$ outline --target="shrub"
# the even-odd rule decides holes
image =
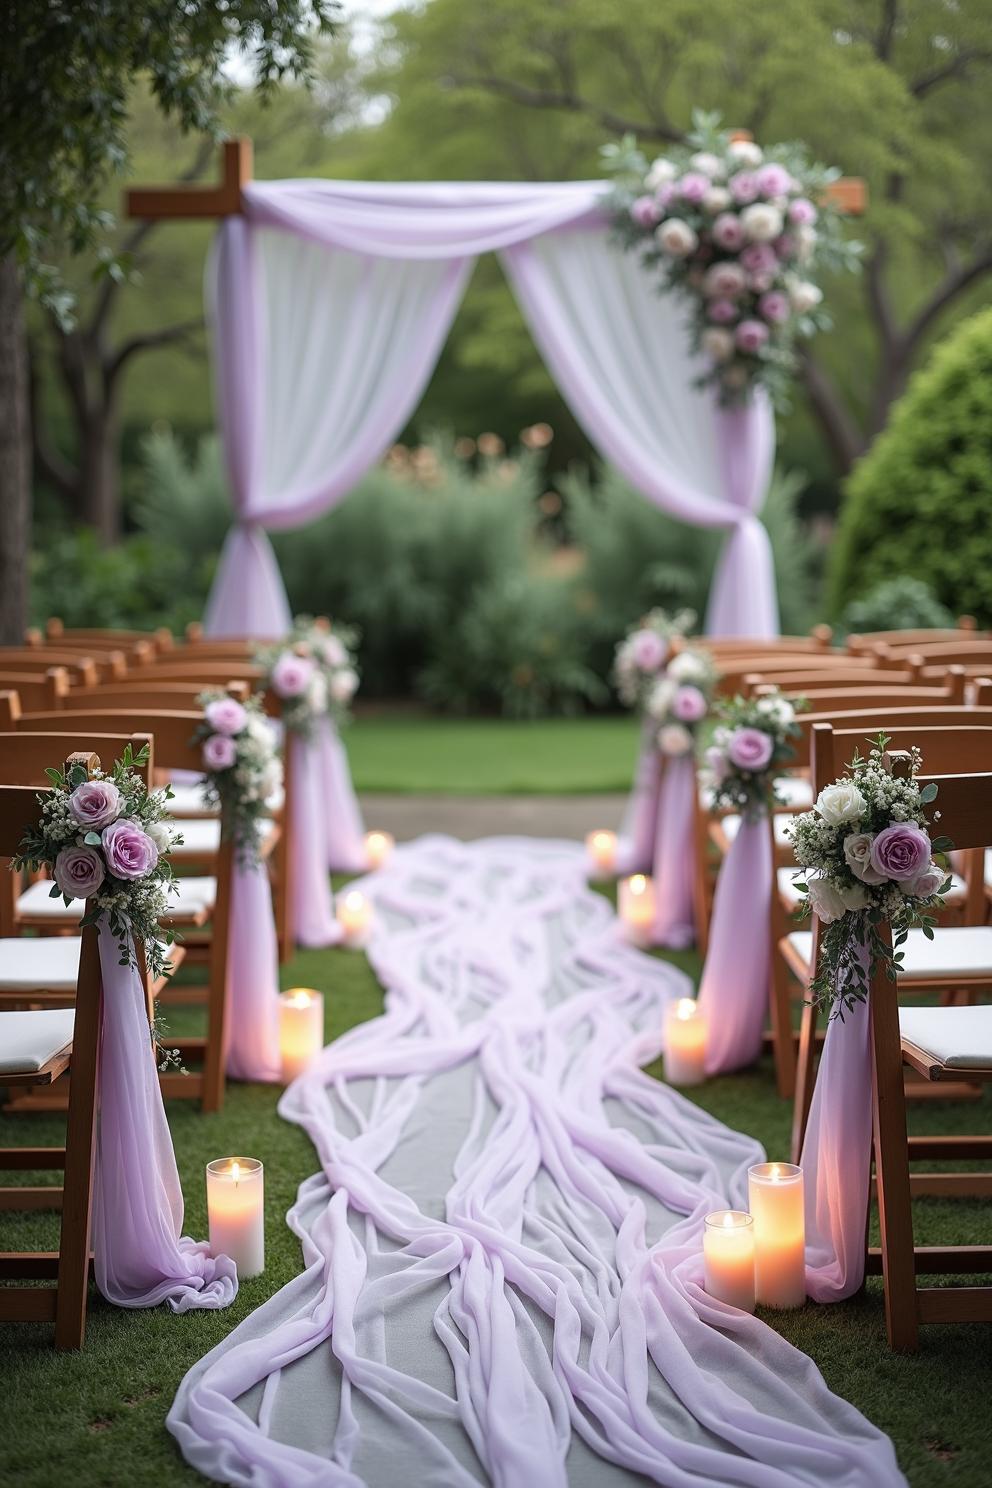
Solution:
[[[936,350],[926,368],[916,374],[894,411],[889,424],[849,477],[830,572],[830,601],[833,612],[893,576],[910,575],[927,582],[940,602],[955,612],[971,612],[984,624],[992,623],[992,523],[988,520],[992,496],[992,309],[967,320]]]
[[[840,630],[854,633],[905,629],[948,628],[955,623],[951,612],[939,602],[927,584],[908,575],[881,583],[864,598],[853,600],[847,605],[840,618]]]
[[[165,624],[179,633],[188,622],[201,616],[217,553],[200,554],[144,535],[129,537],[110,550],[101,547],[90,529],[59,531],[31,556],[31,621],[40,626],[49,615],[58,615],[70,626],[151,629]]]

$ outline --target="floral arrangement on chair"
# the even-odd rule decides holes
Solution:
[[[698,384],[716,386],[723,404],[744,402],[756,386],[764,386],[779,406],[785,406],[789,381],[797,366],[795,343],[831,326],[817,279],[821,272],[856,267],[861,245],[844,237],[841,215],[824,194],[841,172],[812,163],[801,145],[787,143],[764,149],[719,127],[719,116],[697,112],[686,145],[649,162],[631,135],[603,150],[604,165],[614,182],[612,207],[617,235],[625,247],[639,252],[646,267],[660,274],[662,289],[676,289],[690,301],[693,344],[711,363]]]
[[[95,926],[105,914],[120,950],[120,965],[136,965],[135,945],[142,944],[149,973],[154,981],[171,971],[166,951],[177,937],[159,923],[168,912],[172,873],[167,853],[182,840],[169,822],[167,805],[171,789],[149,792],[134,767],[147,763],[147,745],[136,755],[128,743],[109,775],[97,770],[90,776],[80,763],[68,769],[46,769],[52,790],[42,799],[41,821],[24,835],[11,867],[16,871],[46,869],[54,879],[50,897],[61,896],[68,907],[76,898],[88,901],[80,926]]]
[[[644,704],[645,715],[657,726],[657,743],[662,754],[668,757],[684,756],[694,750],[700,728],[709,715],[717,674],[711,654],[699,648],[687,648],[677,652],[648,691]]]
[[[264,821],[270,816],[268,802],[283,782],[282,764],[277,751],[273,727],[263,713],[260,698],[252,697],[243,704],[222,691],[212,690],[202,693],[198,700],[204,709],[204,719],[193,737],[201,746],[206,804],[219,809],[227,831],[232,835],[240,860],[249,866],[259,861]]]
[[[308,735],[319,717],[331,714],[339,726],[347,721],[349,706],[360,680],[355,657],[358,633],[350,627],[334,626],[324,619],[298,615],[284,643],[261,650],[254,659],[266,672],[266,684],[281,700],[283,722],[291,731]]]
[[[799,914],[814,913],[822,923],[820,969],[810,986],[814,1002],[840,1014],[867,998],[872,974],[879,965],[895,980],[903,957],[900,948],[915,927],[932,939],[935,920],[928,911],[941,908],[951,881],[944,864],[934,860],[948,854],[953,845],[948,837],[931,838],[923,808],[936,798],[937,788],[933,781],[921,790],[916,780],[922,757],[917,749],[909,752],[909,774],[894,775],[886,749],[887,737],[880,733],[864,759],[857,750],[845,776],[821,790],[813,810],[796,817],[787,829],[804,876],[796,885],[805,902]],[[879,934],[878,925],[890,921],[894,934],[891,948]]]
[[[671,616],[661,609],[654,609],[636,624],[616,647],[613,671],[613,681],[621,701],[629,706],[642,708],[653,685],[661,675],[670,655],[672,640],[687,634],[696,620],[695,612],[686,609]]]
[[[761,817],[780,799],[776,790],[776,780],[793,756],[791,740],[799,735],[796,715],[797,705],[776,692],[755,698],[736,697],[718,702],[714,710],[718,723],[705,754],[705,767],[700,773],[701,784],[712,793],[712,804],[715,809],[735,811],[751,821]]]

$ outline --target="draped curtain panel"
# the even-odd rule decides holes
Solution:
[[[288,628],[289,608],[266,531],[302,525],[339,502],[381,456],[414,412],[436,364],[478,253],[498,250],[533,336],[552,374],[592,442],[648,500],[685,521],[729,530],[707,615],[709,632],[767,637],[778,633],[774,575],[768,536],[756,515],[767,486],[775,446],[771,410],[763,399],[729,413],[693,385],[700,369],[691,356],[681,312],[632,257],[611,244],[602,182],[391,185],[326,181],[255,183],[244,192],[244,213],[223,225],[208,273],[208,310],[213,329],[219,417],[237,521],[227,541],[205,618],[208,634],[280,635]]]

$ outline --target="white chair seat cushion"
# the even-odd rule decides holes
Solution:
[[[789,813],[776,813],[774,819],[774,838],[776,845],[785,848],[790,847],[791,843],[785,834],[786,827],[795,817]],[[733,843],[740,829],[741,817],[735,814],[730,814],[720,819],[719,824],[722,828],[728,843]]]
[[[196,819],[175,819],[173,825],[183,838],[182,845],[173,847],[170,855],[173,861],[180,862],[187,860],[205,858],[216,854],[220,845],[220,820],[215,817]],[[271,819],[265,819],[262,825],[262,844],[266,843],[275,827]]]
[[[19,937],[0,939],[0,991],[32,991],[75,992],[77,980],[81,940],[78,936],[66,937],[39,938]]]
[[[975,1006],[929,1007],[900,1008],[900,1028],[903,1037],[935,1060],[953,1068],[992,1068],[992,1005]]]
[[[957,976],[987,976],[992,981],[992,927],[942,927],[937,929],[931,942],[920,929],[911,931],[903,948],[904,960],[900,980],[950,980]],[[809,930],[789,934],[788,940],[794,951],[808,966],[811,953],[812,935]]]
[[[62,1009],[27,1011],[16,1010],[0,1012],[0,1074],[36,1073],[72,1042],[75,1009]]]
[[[792,807],[813,808],[813,796],[811,782],[807,777],[795,775],[787,775],[779,778],[776,783],[777,792],[782,804]]]
[[[790,867],[783,867],[778,869],[777,878],[779,893],[786,902],[793,905],[798,905],[801,897],[795,885],[797,876],[801,878],[801,873]],[[963,879],[955,874],[951,874],[951,887],[945,896],[945,900],[950,903],[963,898],[966,892],[966,886]]]
[[[67,906],[61,897],[51,897],[51,881],[43,880],[33,884],[18,897],[16,909],[18,916],[50,921],[54,924],[77,925],[85,912],[85,901],[76,899]],[[213,877],[190,877],[174,881],[179,892],[170,896],[170,907],[173,914],[194,914],[204,908],[212,908],[216,895],[216,883]]]

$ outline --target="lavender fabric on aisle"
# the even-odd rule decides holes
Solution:
[[[232,875],[227,989],[228,1007],[228,1042],[225,1061],[226,1073],[234,1079],[258,1081],[280,1081],[281,1073],[278,1026],[278,953],[270,881],[264,864],[244,865],[236,860]]]
[[[664,761],[659,795],[653,868],[656,909],[652,944],[680,950],[692,944],[695,938],[693,891],[693,872],[695,857],[693,818],[694,794],[697,788],[696,769],[693,755],[689,753],[678,757],[669,757]]]
[[[624,812],[624,817],[618,836],[618,871],[623,874],[650,874],[653,868],[662,772],[662,759],[657,743],[657,723],[646,717],[642,723],[641,739],[634,781]]]
[[[323,947],[338,944],[341,939],[341,930],[335,916],[327,862],[328,845],[325,824],[331,806],[326,793],[325,760],[318,737],[304,737],[294,733],[288,742],[292,755],[293,787],[291,799],[291,910],[295,940],[304,947]]]
[[[100,1098],[93,1207],[94,1272],[100,1293],[112,1304],[129,1308],[148,1307],[167,1301],[176,1313],[196,1308],[218,1309],[232,1302],[238,1289],[236,1266],[227,1256],[210,1257],[208,1244],[181,1236],[184,1204],[171,1136],[166,1118],[153,1054],[142,982],[133,966],[121,966],[117,940],[104,919],[99,926],[99,948],[104,1004],[100,1051]]]
[[[353,786],[346,751],[332,719],[327,718],[320,721],[317,743],[321,757],[321,766],[324,785],[324,801],[321,818],[326,828],[327,846],[326,866],[336,872],[355,873],[364,871],[368,867],[365,843],[365,830],[361,812]]]
[[[698,994],[699,1006],[707,1021],[706,1071],[711,1074],[737,1069],[752,1063],[760,1055],[769,997],[770,963],[770,911],[773,874],[772,847],[766,818],[743,820],[719,872],[713,906],[708,950]]]
[[[310,1133],[322,1169],[303,1184],[288,1220],[302,1242],[304,1271],[196,1364],[181,1385],[167,1422],[188,1461],[215,1481],[264,1488],[392,1488],[405,1476],[435,1488],[630,1488],[641,1482],[781,1488],[893,1488],[904,1484],[889,1441],[828,1389],[812,1363],[761,1322],[709,1298],[702,1289],[701,1236],[706,1212],[746,1202],[747,1170],[762,1150],[637,1068],[658,1054],[666,1004],[689,986],[680,972],[623,944],[611,906],[585,886],[585,855],[578,845],[506,839],[465,845],[433,837],[399,848],[388,866],[365,881],[377,914],[370,958],[386,990],[385,1014],[340,1038],[286,1091],[279,1110]]]

